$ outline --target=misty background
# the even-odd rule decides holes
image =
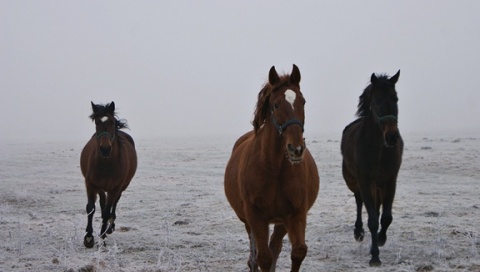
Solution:
[[[119,117],[127,120],[134,138],[231,135],[239,136],[252,128],[251,121],[258,92],[267,79],[270,67],[274,64],[279,73],[289,73],[295,62],[302,74],[301,89],[307,101],[305,136],[327,133],[340,136],[343,128],[354,119],[359,95],[368,84],[372,72],[393,75],[400,69],[401,73],[397,88],[399,99],[399,126],[402,134],[447,133],[457,135],[480,133],[480,98],[477,81],[480,74],[480,1],[222,1],[0,1],[0,142],[29,141],[87,140],[94,133],[94,125],[88,118],[91,112],[90,100],[96,103],[115,102]]]

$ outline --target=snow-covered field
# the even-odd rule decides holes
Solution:
[[[13,143],[0,143],[0,271],[247,271],[248,241],[243,225],[236,217],[225,198],[223,188],[223,172],[236,137],[136,139],[139,164],[136,175],[120,200],[117,210],[116,231],[106,239],[107,247],[87,249],[82,245],[87,220],[85,208],[87,202],[83,179],[79,167],[80,152],[85,142]],[[387,244],[379,250],[383,265],[379,268],[368,268],[370,237],[368,231],[363,242],[356,242],[353,237],[353,226],[355,218],[355,202],[341,175],[341,158],[339,150],[339,135],[332,137],[307,135],[307,145],[316,159],[321,179],[319,198],[309,213],[307,232],[308,254],[302,265],[302,271],[480,271],[480,136],[404,136],[405,144],[404,160],[399,175],[393,212],[394,220],[389,230]],[[285,245],[278,263],[277,271],[290,271],[289,242],[285,238]],[[94,215],[94,228],[97,236],[100,229],[100,211]]]

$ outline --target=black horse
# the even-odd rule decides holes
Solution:
[[[372,237],[370,266],[377,266],[381,265],[378,246],[383,246],[387,240],[386,232],[392,221],[392,208],[396,187],[396,181],[401,163],[403,150],[403,142],[398,129],[398,109],[397,105],[398,99],[395,86],[400,74],[400,70],[390,78],[385,75],[376,76],[372,74],[371,83],[364,91],[359,100],[357,115],[358,119],[348,125],[343,132],[341,144],[341,152],[343,157],[342,168],[343,176],[349,189],[354,193],[357,207],[357,218],[355,223],[354,236],[357,241],[362,241],[364,237],[364,232],[362,220],[362,204],[365,204],[368,215],[368,226]],[[381,229],[378,233],[379,226],[380,207],[382,205],[381,224]]]

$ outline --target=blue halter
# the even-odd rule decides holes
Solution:
[[[273,114],[273,110],[271,115],[273,123],[277,129],[280,135],[282,135],[283,131],[289,126],[295,124],[300,126],[302,130],[303,133],[304,131],[304,126],[302,122],[300,120],[296,119],[291,119],[287,121],[281,125],[278,124]]]

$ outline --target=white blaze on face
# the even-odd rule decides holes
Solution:
[[[102,122],[106,122],[109,118],[106,116],[104,116],[100,119]]]
[[[293,110],[294,108],[294,103],[296,98],[296,94],[293,90],[289,89],[285,91],[285,100],[291,104],[292,108]]]

